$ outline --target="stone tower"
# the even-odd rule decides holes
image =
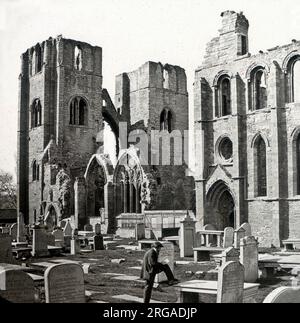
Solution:
[[[22,69],[19,84],[19,121],[18,144],[18,194],[19,198],[18,207],[20,212],[24,213],[26,222],[33,223],[37,221],[40,215],[52,217],[53,222],[71,215],[73,207],[73,184],[77,177],[83,176],[87,163],[97,148],[96,137],[102,126],[102,49],[82,42],[66,39],[59,36],[55,39],[51,38],[30,48],[22,56]]]

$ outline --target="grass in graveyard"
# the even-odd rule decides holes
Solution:
[[[86,290],[94,292],[89,298],[88,302],[97,301],[103,301],[111,303],[126,303],[126,300],[113,299],[112,296],[126,294],[142,298],[144,282],[125,281],[119,280],[114,280],[113,276],[105,275],[105,273],[112,273],[123,274],[133,276],[140,276],[140,270],[128,267],[134,267],[141,266],[141,261],[145,251],[133,251],[113,248],[110,250],[99,251],[86,254],[82,254],[75,256],[62,256],[61,259],[75,260],[85,263],[92,263],[89,274],[85,274],[85,284]],[[195,274],[199,271],[208,271],[216,267],[214,263],[194,264],[191,258],[180,259],[178,247],[175,247],[175,260],[188,260],[192,262],[187,265],[179,265],[175,266],[175,275],[181,282],[199,279]],[[274,277],[267,279],[262,279],[258,282],[261,284],[256,301],[260,304],[268,294],[277,287],[291,285],[290,280],[291,276],[286,273],[280,273]],[[170,303],[175,303],[177,299],[174,287],[162,284],[162,291],[153,290],[152,299],[155,300]],[[59,257],[51,258],[29,259],[26,263],[50,261]],[[125,263],[115,264],[110,261],[113,259],[125,259]],[[120,246],[122,244],[126,245],[133,240],[125,239],[117,242]],[[92,261],[88,259],[97,259],[97,261]]]

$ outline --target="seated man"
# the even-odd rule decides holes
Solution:
[[[144,303],[149,303],[151,298],[152,291],[156,274],[163,272],[166,274],[169,284],[172,285],[178,282],[178,280],[174,278],[173,274],[168,264],[163,264],[158,262],[158,258],[160,250],[164,246],[158,241],[153,244],[151,249],[144,255],[141,274],[141,278],[146,281],[146,285],[144,291]]]

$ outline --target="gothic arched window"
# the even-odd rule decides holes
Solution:
[[[295,142],[296,144],[295,150],[296,156],[296,174],[296,194],[299,195],[300,195],[300,134],[299,133]]]
[[[172,112],[166,109],[165,109],[161,112],[160,119],[160,131],[168,130],[166,131],[171,132],[172,132],[173,118]]]
[[[74,98],[73,98],[70,104],[69,117],[69,124],[72,125],[78,125],[82,126],[87,125],[87,102],[81,97],[76,97]]]
[[[32,164],[32,181],[39,181],[40,177],[40,167],[36,160],[34,160]]]
[[[82,50],[80,46],[75,46],[74,55],[74,66],[76,70],[81,71],[82,69]]]
[[[254,168],[255,174],[255,186],[256,196],[259,197],[267,196],[267,162],[266,145],[264,140],[260,135],[256,140],[254,144],[254,164],[255,170]]]
[[[231,115],[232,111],[231,106],[231,86],[230,79],[228,75],[223,75],[219,80],[217,85],[216,94],[216,116],[219,117],[230,115]]]
[[[40,45],[37,45],[35,52],[36,54],[36,60],[35,64],[36,62],[35,72],[38,73],[42,70],[42,51]]]
[[[42,125],[42,109],[41,104],[39,99],[35,99],[32,105],[31,112],[31,127],[34,128],[38,127]]]
[[[263,109],[267,107],[267,92],[266,75],[265,70],[261,67],[254,69],[251,74],[251,77],[249,85],[249,106],[251,110],[258,110]]]

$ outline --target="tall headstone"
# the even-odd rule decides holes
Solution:
[[[64,234],[64,236],[72,236],[72,233],[73,229],[70,223],[70,221],[68,221],[65,226],[63,230]]]
[[[239,258],[240,254],[238,250],[232,247],[228,248],[222,252],[222,260],[221,264],[225,264],[225,263],[233,261],[234,262],[239,262]]]
[[[7,268],[0,266],[0,297],[9,302],[14,303],[35,303],[35,295],[34,282],[32,278],[26,273],[20,270],[16,270]]]
[[[238,262],[229,262],[224,264],[220,267],[218,275],[217,296],[217,303],[243,303],[244,283],[244,267]]]
[[[163,242],[161,241],[163,248],[162,247],[159,256],[158,261],[164,264],[168,264],[172,272],[174,272],[174,260],[175,256],[174,255],[174,247],[173,243],[167,242]],[[161,274],[156,275],[156,279],[155,282],[158,283],[167,281],[167,278],[165,274],[163,273],[159,273]]]
[[[234,231],[234,248],[239,248],[240,246],[240,240],[245,237],[245,229],[240,227],[239,229],[238,227],[238,229]]]
[[[55,246],[60,247],[64,247],[64,235],[63,231],[59,228],[58,228],[53,231],[53,234],[55,238]]]
[[[258,241],[252,236],[248,237],[246,237],[242,239],[241,238],[240,249],[240,261],[243,265],[245,270],[245,282],[250,283],[254,283],[257,281],[258,277]]]
[[[49,255],[48,246],[48,236],[46,231],[42,228],[34,228],[33,231],[32,249],[32,253],[33,257],[42,257],[47,256]]]
[[[141,240],[145,238],[145,224],[143,223],[137,223],[135,227],[135,239],[137,240]]]
[[[19,212],[17,219],[17,242],[25,242],[27,241],[26,236],[25,225],[24,221],[24,217],[23,213]]]
[[[95,224],[94,229],[96,235],[100,235],[101,233],[101,225],[102,224],[99,223]]]
[[[17,241],[18,229],[18,225],[19,224],[15,223],[11,225],[9,231],[9,233],[11,237],[12,241]]]
[[[224,229],[223,247],[224,249],[225,247],[225,249],[233,246],[234,240],[234,229],[230,227],[228,227]]]
[[[100,250],[104,250],[104,246],[103,237],[102,235],[95,235],[93,238],[93,245],[94,251]]]
[[[248,236],[252,236],[252,232],[251,225],[248,223],[244,223],[241,225],[241,229],[242,227],[245,231],[245,235],[246,237]]]
[[[72,234],[70,242],[70,246],[71,250],[70,251],[71,255],[75,255],[79,253],[80,253],[80,242],[78,238],[78,230],[76,229],[75,228],[72,232]]]
[[[45,272],[45,291],[46,303],[85,303],[84,273],[82,267],[77,264],[60,264],[49,267]]]
[[[196,221],[192,218],[191,218],[189,214],[187,214],[183,221],[180,222],[180,233],[179,238],[180,256],[181,258],[194,256],[193,255],[193,249],[195,245],[195,241]]]
[[[271,292],[265,299],[263,303],[283,303],[281,304],[288,303],[300,303],[300,287],[294,288],[296,287],[279,287]]]
[[[12,246],[12,240],[10,235],[6,234],[0,234],[0,263],[13,263]]]

